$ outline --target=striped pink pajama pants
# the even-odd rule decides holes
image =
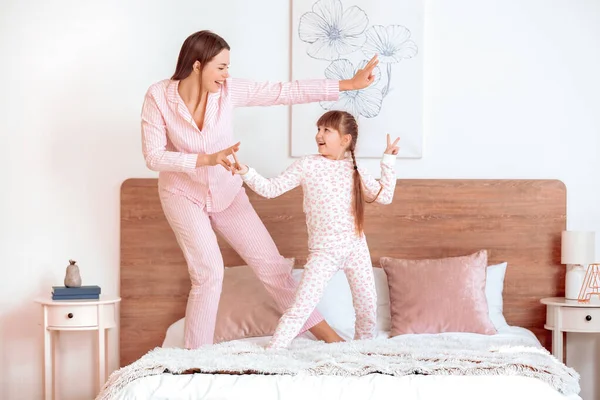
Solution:
[[[192,285],[188,300],[185,317],[185,348],[194,349],[206,344],[213,344],[216,319],[224,272],[224,266],[215,231],[221,235],[253,270],[283,313],[294,300],[297,285],[292,276],[289,264],[279,252],[270,235],[249,201],[244,188],[240,188],[239,192],[229,207],[221,212],[211,212],[184,196],[161,191],[160,196],[164,213],[173,231],[186,260]],[[324,320],[315,310],[305,323],[302,332]]]

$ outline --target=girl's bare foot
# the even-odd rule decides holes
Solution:
[[[345,340],[336,333],[328,324],[325,320],[324,320],[312,327],[309,331],[319,340],[325,341],[327,343],[342,342]]]

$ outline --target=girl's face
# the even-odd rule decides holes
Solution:
[[[324,156],[331,159],[342,159],[351,140],[351,135],[341,135],[338,130],[331,127],[319,126],[315,139],[318,146],[319,153]]]
[[[230,60],[230,51],[224,48],[220,53],[215,56],[212,60],[207,63],[201,71],[202,87],[205,90],[211,93],[215,93],[220,91],[221,85],[223,85],[225,80],[230,76],[228,71]],[[200,63],[196,62],[198,68],[201,68]]]

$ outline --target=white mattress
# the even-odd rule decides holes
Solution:
[[[139,379],[129,384],[115,400],[151,399],[190,400],[231,400],[236,399],[253,400],[294,400],[299,399],[355,400],[402,398],[404,400],[425,400],[454,399],[459,400],[502,399],[518,400],[523,399],[566,400],[582,400],[579,396],[563,396],[545,383],[537,379],[515,376],[429,376],[417,375],[398,377],[375,374],[360,377],[260,375],[221,375],[201,374],[179,375],[164,374]],[[498,335],[517,338],[525,336],[540,345],[536,338],[529,330],[518,327],[510,327],[500,331]],[[266,344],[270,337],[262,337],[243,340]],[[464,333],[443,334],[472,336],[473,340],[482,340],[480,335]],[[388,336],[387,332],[380,332],[380,336]]]

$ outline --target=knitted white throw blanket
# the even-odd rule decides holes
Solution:
[[[406,335],[388,339],[379,339],[328,344],[301,338],[295,340],[289,349],[271,350],[253,343],[237,341],[205,346],[196,350],[165,348],[156,348],[133,363],[114,372],[95,400],[111,400],[129,383],[145,376],[167,373],[178,374],[189,372],[242,374],[325,375],[358,376],[376,373],[398,376],[415,374],[436,375],[516,375],[537,378],[547,383],[560,392],[566,395],[579,393],[579,376],[577,372],[561,363],[545,349],[534,345],[532,341],[525,338],[488,337],[474,341],[464,337],[435,335]]]

